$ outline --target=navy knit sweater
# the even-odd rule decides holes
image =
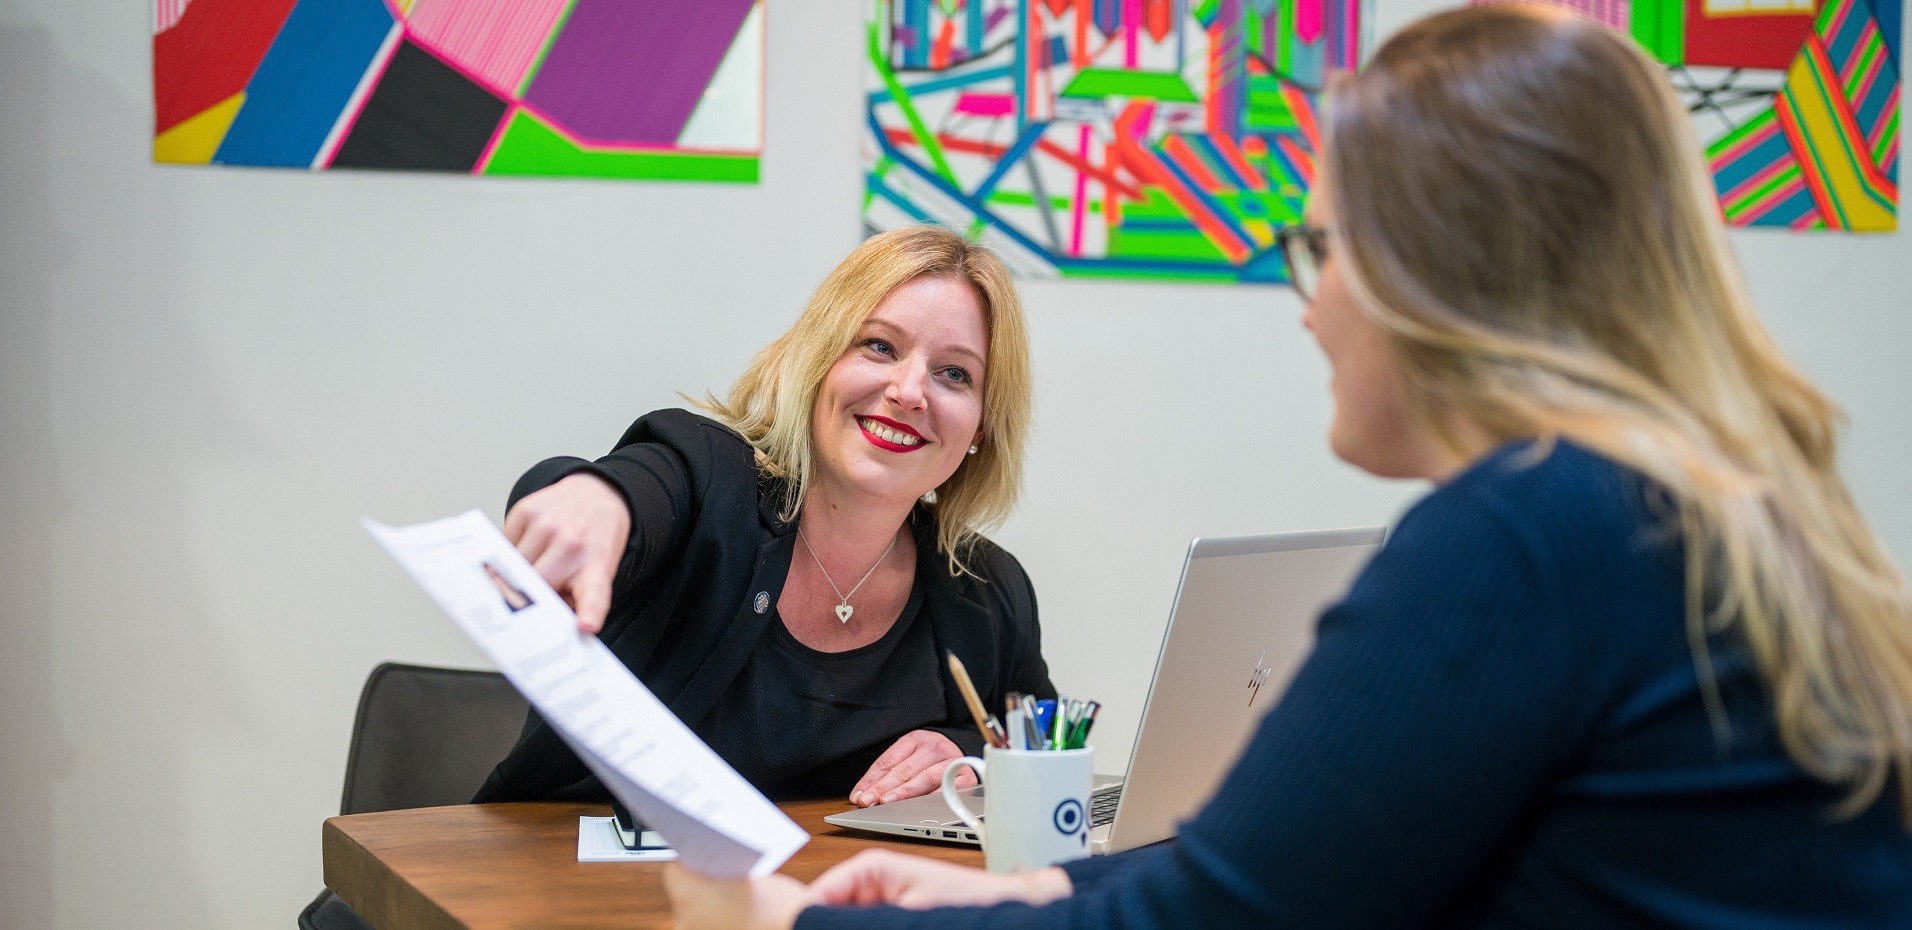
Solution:
[[[1582,448],[1512,445],[1476,464],[1414,505],[1341,602],[1320,619],[1318,645],[1209,804],[1168,844],[1066,865],[1076,894],[1055,904],[914,912],[891,908],[805,910],[797,927],[1080,928],[1693,927],[1713,928],[1912,927],[1912,840],[1889,801],[1845,821],[1831,817],[1840,792],[1812,781],[1782,752],[1762,684],[1741,649],[1723,635],[1710,644],[1727,727],[1710,720],[1686,631],[1679,539],[1638,476]]]

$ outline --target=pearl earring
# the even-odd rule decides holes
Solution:
[[[968,454],[973,455],[977,454],[980,448],[976,445],[971,445],[973,446],[969,447]]]

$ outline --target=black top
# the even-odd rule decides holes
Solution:
[[[928,623],[918,619],[924,601],[919,590],[913,589],[896,623],[876,642],[836,654],[813,649],[796,640],[773,609],[770,626],[733,684],[698,730],[714,750],[732,763],[743,776],[773,798],[814,796],[833,792],[846,778],[852,785],[897,738],[911,731],[940,724],[944,719],[940,666]],[[897,687],[903,682],[923,682],[926,687]]]
[[[1341,602],[1321,616],[1316,647],[1208,804],[1167,844],[1066,865],[1076,894],[1048,908],[805,910],[797,927],[1050,928],[1610,928],[1912,928],[1912,837],[1899,822],[1895,793],[1849,820],[1833,817],[1841,791],[1807,777],[1779,745],[1769,694],[1730,634],[1711,644],[1727,729],[1716,733],[1687,639],[1681,547],[1639,476],[1577,446],[1561,443],[1540,461],[1518,445],[1486,459],[1414,505]]]
[[[594,462],[569,457],[546,460],[530,470],[513,488],[510,504],[579,470],[598,474],[619,490],[631,506],[631,537],[613,585],[613,603],[599,638],[673,713],[707,740],[726,741],[707,724],[710,716],[727,698],[766,634],[794,553],[795,524],[777,519],[782,487],[759,474],[753,449],[738,435],[715,421],[678,409],[647,414],[628,429],[611,454]],[[926,628],[933,657],[954,650],[989,706],[1000,706],[1008,691],[1054,696],[1040,647],[1035,595],[1026,575],[1013,556],[984,539],[964,555],[971,574],[955,576],[937,546],[935,508],[919,505],[909,524],[918,549],[912,596],[923,600],[915,626]],[[608,794],[573,751],[533,712],[516,747],[494,770],[473,801],[605,800]],[[936,674],[877,682],[899,704],[940,698],[941,710],[930,726],[969,754],[981,754],[982,741],[946,669],[938,662]],[[842,764],[802,783],[822,794],[846,794],[862,773]],[[793,738],[823,739],[819,732],[793,733]]]

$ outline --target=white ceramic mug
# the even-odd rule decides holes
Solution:
[[[942,795],[953,813],[982,839],[988,871],[1005,873],[1044,867],[1089,855],[1089,797],[1093,782],[1093,751],[1089,748],[1055,751],[1001,749],[988,746],[983,759],[967,756],[949,763],[942,775]],[[967,808],[953,783],[959,771],[966,767],[973,769],[983,784],[984,817],[980,820]]]

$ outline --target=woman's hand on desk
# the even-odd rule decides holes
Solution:
[[[998,874],[881,849],[865,850],[825,872],[808,889],[814,903],[832,906],[862,906],[889,904],[915,909],[950,906],[987,906],[1011,900],[1040,905],[1072,895],[1073,887],[1066,873],[1056,867],[1014,874]]]
[[[630,536],[631,516],[623,496],[604,480],[587,472],[569,476],[518,501],[505,516],[504,533],[549,584],[572,605],[583,632],[595,634],[601,629],[611,601],[611,583]]]
[[[964,751],[945,735],[929,730],[916,730],[904,735],[878,758],[850,792],[850,802],[862,807],[920,796],[940,789],[943,770],[952,761],[964,755]],[[973,772],[965,769],[958,776],[956,787],[965,788],[977,784]]]

